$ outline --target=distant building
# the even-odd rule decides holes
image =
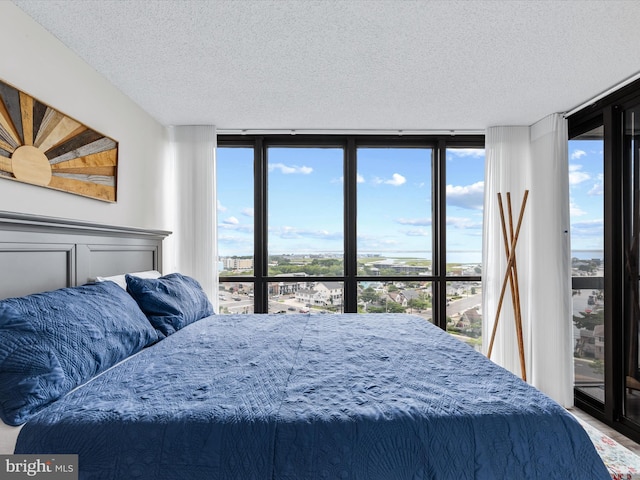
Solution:
[[[380,270],[384,269],[394,271],[395,274],[408,274],[406,275],[414,274],[427,273],[431,271],[431,266],[418,266],[408,265],[402,262],[398,263],[393,259],[387,259],[367,264],[371,271],[371,275],[380,275]]]
[[[604,325],[596,325],[593,332],[594,340],[594,350],[595,358],[600,360],[604,360]]]
[[[448,282],[446,288],[446,294],[449,296],[463,296],[465,292],[469,287],[468,283],[462,282]]]
[[[604,360],[604,325],[596,325],[593,331],[584,328],[580,329],[580,336],[576,344],[575,353],[579,356],[585,358],[593,358],[597,360]]]
[[[472,308],[467,310],[463,314],[461,318],[463,323],[466,328],[473,325],[482,325],[482,316],[480,312],[477,308]]]
[[[296,294],[299,290],[308,288],[307,285],[307,281],[303,282],[280,282],[276,283],[272,282],[269,283],[269,294],[273,296],[274,295],[291,295]]]
[[[223,256],[222,261],[225,270],[249,270],[253,269],[253,258],[224,257]]]
[[[403,305],[407,305],[409,301],[414,300],[420,300],[421,294],[421,293],[415,290],[411,289],[405,289],[400,292],[406,301],[406,304],[403,303]]]
[[[407,300],[406,298],[401,291],[397,291],[395,292],[391,292],[386,295],[382,300],[389,300],[399,304],[406,308],[407,304]]]
[[[330,306],[341,306],[343,297],[343,286],[342,282],[319,282],[314,284],[309,288],[301,288],[295,292],[296,299],[297,301],[306,305],[323,307]]]

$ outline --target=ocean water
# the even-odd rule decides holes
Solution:
[[[604,252],[600,250],[572,250],[571,255],[572,258],[576,258],[582,260],[599,259],[604,260]]]

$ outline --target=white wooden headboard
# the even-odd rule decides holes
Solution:
[[[0,211],[0,299],[84,284],[100,276],[108,276],[137,271],[152,270],[162,271],[162,241],[171,232],[94,224],[89,222]]]

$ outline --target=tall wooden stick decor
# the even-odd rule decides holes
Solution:
[[[521,312],[519,290],[516,256],[516,248],[529,191],[525,189],[515,232],[513,226],[513,217],[510,192],[506,193],[509,222],[509,231],[507,232],[505,217],[501,193],[497,193],[502,232],[507,261],[507,265],[499,299],[496,315],[487,356],[490,358],[492,351],[497,329],[500,314],[505,294],[507,283],[509,283],[511,293],[521,369],[522,379],[526,381],[526,366],[525,362]]]

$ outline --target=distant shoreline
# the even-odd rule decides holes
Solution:
[[[431,260],[431,252],[379,252],[375,254],[365,253],[358,256],[358,260],[366,260],[367,256],[389,259],[395,259],[400,262],[408,260],[417,260],[422,259],[427,261]],[[446,264],[482,264],[482,252],[478,251],[448,251]],[[580,260],[604,259],[604,252],[601,250],[571,250],[571,258],[576,258]],[[331,252],[325,254],[327,258],[337,258],[339,254]],[[324,256],[320,251],[313,254],[306,254],[302,253],[296,255],[307,255]],[[237,257],[251,258],[251,256],[239,256]]]

